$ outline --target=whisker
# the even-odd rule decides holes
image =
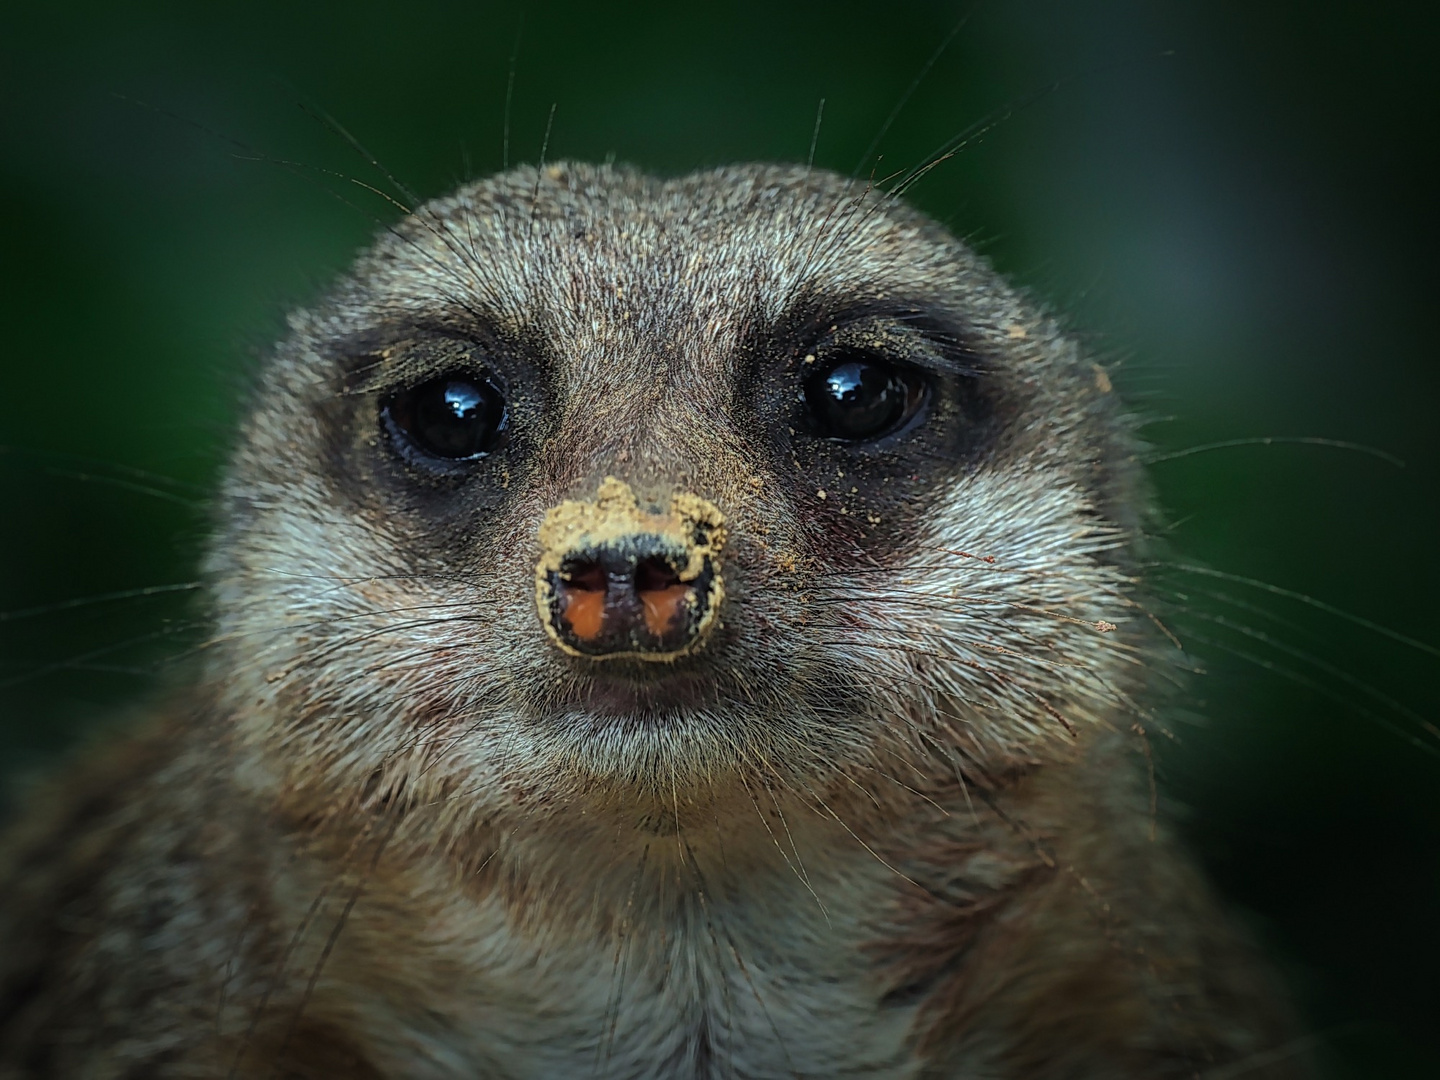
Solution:
[[[1192,633],[1192,637],[1210,647],[1218,649],[1263,669],[1282,676],[1355,712],[1394,736],[1433,757],[1440,758],[1440,750],[1380,715],[1337,692],[1319,681],[1287,667],[1214,638]]]
[[[198,506],[209,493],[209,487],[111,460],[61,451],[36,449],[0,444],[0,456],[36,459],[42,463],[57,459],[72,463],[75,467],[83,466],[108,470],[120,477],[107,477],[77,470],[71,473],[55,473],[94,482],[106,482],[113,479],[126,481],[134,485],[132,489],[148,495],[179,500],[187,505]],[[177,490],[165,491],[165,488],[178,489],[195,497],[189,500],[181,500]]]
[[[82,669],[91,661],[142,644],[188,633],[207,625],[202,623],[179,623],[143,634],[133,636],[65,659],[44,664],[25,673],[0,680],[0,689],[8,689],[38,680],[59,672]]]
[[[1234,631],[1277,650],[1347,684],[1379,703],[1418,725],[1427,722],[1424,717],[1379,690],[1371,684],[1330,663],[1276,639],[1270,635],[1222,616],[1191,610],[1188,616]]]
[[[297,1031],[305,1009],[312,997],[319,979],[346,925],[353,910],[380,861],[403,816],[397,808],[389,827],[377,845],[368,869],[363,873],[348,897],[339,917],[329,933],[305,986],[286,1033],[281,1042],[276,1056],[277,1060],[271,1074],[273,1078],[277,1073],[284,1053]]]
[[[799,860],[799,853],[779,805],[772,795],[771,801],[781,819],[795,857],[794,861],[781,844],[760,805],[748,780],[742,773],[740,779],[761,823],[784,862],[815,901],[828,925],[829,914],[823,902],[813,887],[803,865]]]
[[[512,107],[517,65],[524,28],[525,9],[521,7],[516,34],[509,59],[503,113],[502,156],[502,171],[507,171],[510,166],[510,144]]]
[[[1297,602],[1341,619],[1436,658],[1440,658],[1440,648],[1414,639],[1368,619],[1353,614],[1308,595],[1256,579],[1203,566],[1174,562],[1158,562],[1151,565],[1161,569],[1209,577],[1246,585]]]
[[[846,832],[879,863],[898,877],[929,895],[931,891],[893,865],[877,852],[846,823],[834,811],[809,785],[802,783],[801,786],[812,799]]]
[[[86,596],[10,611],[0,611],[0,623],[16,621],[125,600],[200,590],[205,587],[202,581],[187,582],[149,586]]]
[[[597,1045],[597,1069],[604,1065],[606,1072],[600,1072],[601,1077],[606,1074],[617,1035],[620,1012],[623,1005],[624,980],[629,960],[628,944],[634,917],[634,901],[646,867],[650,844],[643,845],[635,871],[632,876],[617,939],[612,965],[611,987],[607,996],[601,1039]]]
[[[775,1038],[790,1074],[798,1080],[801,1076],[789,1051],[787,1043],[745,961],[742,953],[726,925],[721,921],[720,926],[721,933],[725,938],[737,966],[750,989]],[[700,885],[702,897],[707,888],[704,874],[691,854],[690,866]],[[712,932],[715,926],[711,923]]]
[[[1174,451],[1154,453],[1143,457],[1144,464],[1151,465],[1176,460],[1221,449],[1256,446],[1287,445],[1317,446],[1344,450],[1371,456],[1397,468],[1405,468],[1405,462],[1396,455],[1370,445],[1330,438],[1301,436],[1261,436],[1230,439],[1202,444]]]
[[[806,169],[807,175],[813,168],[815,154],[821,127],[825,103],[825,97],[820,97],[806,162]]]

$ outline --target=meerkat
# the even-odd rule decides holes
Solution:
[[[1303,1075],[1285,996],[1155,812],[1143,747],[1172,664],[1142,576],[1151,511],[1131,420],[1104,373],[1059,323],[934,222],[873,186],[805,167],[735,166],[669,180],[615,167],[569,164],[510,170],[420,207],[383,234],[318,305],[295,313],[255,388],[219,495],[206,572],[212,633],[192,683],[32,797],[0,854],[0,1077],[1122,1078]]]

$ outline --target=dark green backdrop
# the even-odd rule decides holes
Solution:
[[[156,664],[192,641],[184,591],[75,607],[66,600],[192,579],[204,508],[245,371],[280,327],[283,309],[312,295],[395,209],[344,179],[386,183],[316,115],[330,113],[422,196],[501,165],[508,63],[518,37],[509,158],[534,161],[553,104],[549,157],[620,158],[664,172],[745,158],[804,160],[823,98],[816,163],[849,171],[964,7],[956,3],[694,4],[302,4],[258,0],[242,6],[69,4],[65,15],[7,12],[0,50],[0,656],[0,754],[7,769],[42,763],[86,724],[154,685]],[[1003,121],[916,187],[913,199],[977,242],[1005,271],[1069,313],[1150,424],[1146,434],[1161,451],[1250,436],[1319,436],[1372,444],[1406,460],[1403,470],[1361,453],[1294,444],[1216,450],[1156,464],[1154,475],[1185,559],[1309,595],[1415,638],[1436,643],[1437,363],[1432,337],[1437,185],[1430,158],[1440,100],[1436,22],[1418,3],[997,1],[979,6],[882,141],[878,175],[914,163],[955,133],[991,115]],[[1335,1077],[1440,1076],[1440,824],[1437,656],[1251,585],[1171,571],[1165,581],[1184,594],[1177,629],[1203,669],[1177,745],[1160,746],[1163,781],[1217,880],[1254,921],[1298,989]]]

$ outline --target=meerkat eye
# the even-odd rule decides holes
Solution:
[[[925,398],[929,383],[917,372],[865,354],[847,354],[823,364],[804,381],[803,392],[815,432],[823,437],[842,441],[857,442],[874,440],[896,431],[916,414]]]
[[[431,457],[455,461],[472,460],[482,457],[498,445],[506,427],[507,413],[504,395],[491,379],[463,373],[450,373],[395,394],[382,405],[382,417],[391,437],[402,450],[415,450]]]

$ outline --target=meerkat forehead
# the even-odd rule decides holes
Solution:
[[[941,275],[952,290],[962,250],[932,223],[859,181],[787,167],[733,167],[666,180],[627,170],[564,164],[503,174],[438,200],[381,244],[360,271],[370,289],[406,310],[411,304],[432,310],[438,298],[456,292],[455,263],[468,264],[470,290],[489,315],[517,327],[539,319],[561,334],[582,336],[603,315],[628,314],[636,332],[693,331],[698,317],[713,336],[749,317],[777,319],[802,291],[826,290],[839,298],[852,293],[873,297],[895,288],[935,296]]]

